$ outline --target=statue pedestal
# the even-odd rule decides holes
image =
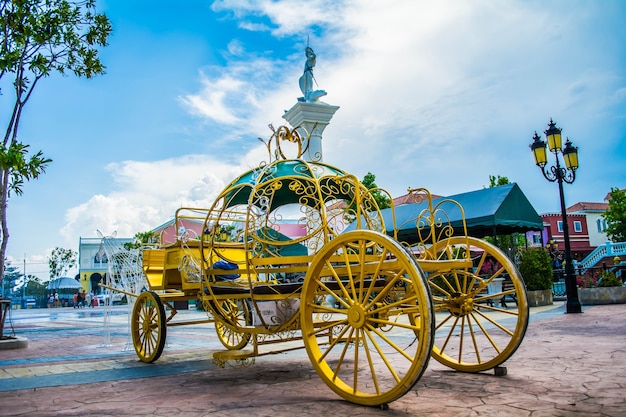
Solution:
[[[306,150],[302,158],[308,161],[323,162],[321,141],[323,132],[326,127],[339,107],[320,102],[298,102],[282,116],[291,126],[295,128],[304,140],[303,146]]]

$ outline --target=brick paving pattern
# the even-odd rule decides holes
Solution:
[[[412,390],[385,410],[354,405],[339,398],[317,376],[303,350],[257,358],[256,363],[248,368],[218,368],[211,361],[212,352],[221,349],[211,324],[168,328],[168,343],[161,358],[153,364],[143,364],[128,347],[126,310],[124,306],[115,307],[109,330],[103,331],[102,310],[90,309],[26,310],[12,312],[11,323],[16,335],[28,338],[28,348],[0,351],[0,416],[213,416],[279,417],[286,416],[439,416],[533,416],[626,416],[626,305],[583,307],[583,314],[565,314],[561,302],[551,307],[531,309],[531,321],[522,346],[505,365],[509,375],[497,377],[491,372],[468,374],[453,371],[432,360],[427,371]],[[180,315],[193,316],[204,313],[184,310]]]

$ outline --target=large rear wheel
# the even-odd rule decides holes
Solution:
[[[418,264],[402,246],[386,235],[374,231],[359,230],[344,233],[326,244],[313,259],[305,280],[301,300],[300,315],[302,332],[307,353],[317,373],[332,390],[345,399],[354,403],[373,406],[388,403],[400,397],[410,390],[426,369],[431,354],[434,325],[433,307],[428,284]]]

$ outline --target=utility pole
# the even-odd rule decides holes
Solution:
[[[25,308],[25,297],[26,277],[26,254],[24,254],[23,267],[23,282],[22,293],[21,304],[21,308]]]

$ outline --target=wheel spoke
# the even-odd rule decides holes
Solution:
[[[395,380],[398,384],[401,380],[397,373],[378,344],[373,336],[370,332],[366,332],[369,338],[380,357],[388,370]],[[410,361],[414,360],[404,352],[405,351],[392,343],[387,339],[383,337],[383,340],[390,346],[407,358]],[[371,326],[368,330],[372,331],[380,337],[382,336]]]

